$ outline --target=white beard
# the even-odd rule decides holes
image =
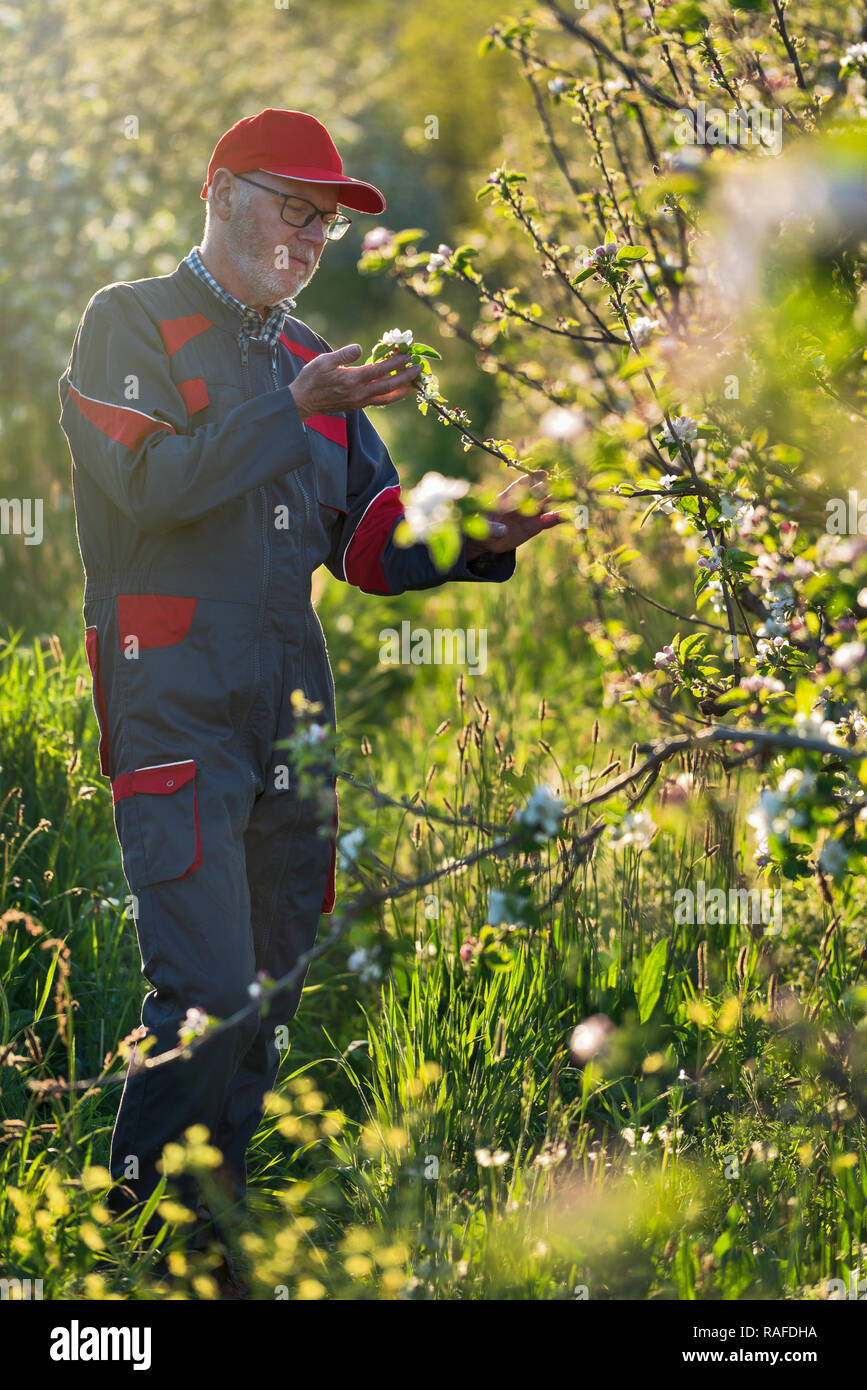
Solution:
[[[287,297],[293,297],[310,282],[314,269],[306,271],[303,279],[292,286],[287,285],[286,272],[278,270],[274,263],[276,250],[261,234],[255,217],[247,206],[239,209],[226,227],[225,238],[226,250],[248,287],[249,303],[272,305]]]

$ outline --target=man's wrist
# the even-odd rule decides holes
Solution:
[[[488,553],[485,546],[476,540],[467,537],[466,542],[465,555],[467,562],[479,557],[480,555]]]
[[[304,407],[295,388],[295,383],[290,383],[289,390],[293,398],[301,422],[304,423],[309,417],[309,413]]]

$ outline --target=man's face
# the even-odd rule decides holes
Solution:
[[[265,188],[304,199],[324,213],[338,210],[335,185],[306,182],[254,170],[249,176],[264,188],[255,187],[240,180],[238,186],[249,200],[235,204],[230,218],[223,224],[225,249],[249,286],[248,303],[272,304],[287,296],[295,297],[310,281],[315,273],[326,241],[325,233],[318,216],[306,228],[289,225],[281,216],[282,201]],[[286,215],[294,216],[290,205]],[[305,215],[312,209],[304,207]]]

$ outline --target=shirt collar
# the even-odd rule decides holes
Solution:
[[[279,338],[285,317],[295,306],[295,299],[287,296],[269,308],[263,324],[263,317],[255,307],[245,305],[221,285],[207,268],[201,258],[200,248],[196,245],[185,259],[187,265],[209,288],[222,302],[232,308],[242,318],[238,333],[239,341],[255,336],[270,347],[274,346]]]

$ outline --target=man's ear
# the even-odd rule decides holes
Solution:
[[[223,221],[229,221],[234,208],[237,204],[239,193],[238,183],[233,174],[225,168],[219,168],[213,174],[209,188],[209,204],[212,215]]]

